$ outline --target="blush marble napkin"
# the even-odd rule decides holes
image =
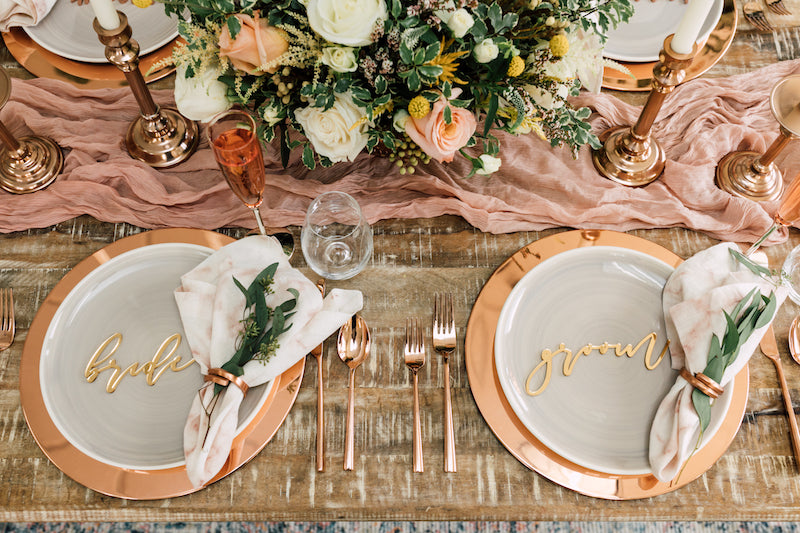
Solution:
[[[49,12],[57,0],[0,0],[0,31],[5,32],[12,27],[32,26],[38,24]]]
[[[712,333],[721,338],[727,328],[723,310],[729,313],[756,286],[765,297],[774,291],[779,307],[787,295],[785,287],[777,287],[756,275],[731,257],[730,249],[740,250],[734,243],[720,243],[695,255],[677,267],[665,285],[662,298],[672,366],[676,371],[686,367],[691,374],[702,372],[706,367]],[[694,452],[700,433],[700,421],[691,400],[692,386],[681,376],[661,402],[651,427],[649,453],[652,472],[659,480],[667,482],[675,478],[686,460]],[[723,389],[748,362],[769,325],[754,331],[741,347],[738,356],[725,371],[720,384]],[[726,413],[712,407],[712,418],[709,428]],[[765,264],[765,255],[760,252],[751,257],[754,261]],[[704,442],[713,435],[704,435]]]
[[[234,275],[246,288],[263,269],[276,262],[280,263],[274,278],[273,293],[267,296],[267,305],[273,308],[291,297],[288,287],[299,291],[295,313],[291,318],[291,328],[279,337],[279,348],[267,362],[251,361],[244,366],[243,380],[251,387],[268,382],[287,370],[335,331],[363,306],[361,291],[334,289],[323,299],[315,284],[290,265],[277,240],[271,237],[251,236],[237,241],[222,248],[181,278],[181,286],[174,293],[186,335],[193,356],[205,375],[209,368],[218,368],[231,358],[241,326],[245,302],[244,297],[233,281]],[[243,399],[242,390],[232,384],[224,389],[209,417],[204,407],[211,403],[214,386],[204,387],[194,400],[184,430],[184,446],[187,473],[193,486],[201,486],[213,478],[225,464],[237,431],[239,407]]]

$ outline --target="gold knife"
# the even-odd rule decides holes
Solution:
[[[322,359],[323,351],[323,343],[321,343],[310,351],[310,355],[315,357],[317,365],[318,388],[317,409],[318,412],[317,421],[316,458],[316,463],[317,471],[324,472],[324,404]],[[324,298],[325,293],[325,279],[321,279],[315,284]]]
[[[800,432],[791,399],[787,382],[784,374],[774,331],[771,324],[759,343],[763,354],[773,361],[775,366],[779,382],[782,392],[790,427],[790,434],[796,465],[800,470]]]

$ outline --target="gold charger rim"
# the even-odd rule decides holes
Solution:
[[[738,431],[745,412],[749,385],[749,373],[747,365],[734,379],[734,391],[729,409],[719,429],[709,442],[691,457],[675,480],[668,483],[657,480],[652,474],[638,475],[620,475],[595,471],[572,463],[544,445],[529,432],[516,415],[502,391],[494,361],[494,338],[499,315],[505,301],[512,288],[526,273],[546,259],[565,251],[587,246],[612,246],[639,251],[661,260],[674,267],[683,262],[680,257],[660,245],[639,237],[609,230],[575,230],[555,234],[533,242],[517,251],[501,264],[483,286],[470,314],[465,339],[465,360],[470,389],[483,418],[503,446],[525,466],[557,484],[587,496],[615,500],[631,500],[661,495],[686,485],[711,468],[727,449]]]
[[[41,305],[32,322],[23,349],[20,365],[20,400],[28,428],[42,451],[58,469],[77,482],[93,490],[110,496],[135,500],[150,500],[174,497],[196,492],[224,477],[251,460],[269,442],[285,419],[297,396],[305,365],[305,357],[280,376],[259,411],[234,440],[231,453],[222,469],[211,481],[200,487],[193,487],[189,481],[184,466],[163,469],[145,470],[129,469],[108,464],[86,455],[73,446],[56,427],[45,406],[39,380],[40,358],[47,330],[59,307],[71,290],[92,271],[120,254],[149,245],[168,243],[183,243],[203,246],[216,250],[236,239],[213,231],[186,228],[150,230],[123,238],[100,249],[81,261],[58,282]]]
[[[128,85],[124,73],[111,63],[84,63],[59,56],[47,50],[36,42],[20,28],[15,27],[2,34],[6,47],[19,64],[36,77],[66,81],[77,87],[90,89],[123,87]],[[153,66],[171,56],[173,48],[180,38],[178,37],[155,51],[140,57],[139,65],[146,82],[151,83],[167,76],[176,70],[173,65],[168,65],[148,73]]]
[[[738,9],[735,0],[725,0],[723,4],[723,11],[718,22],[701,49],[686,70],[685,82],[701,76],[714,66],[725,54],[731,45],[738,25]],[[605,67],[603,72],[602,87],[608,89],[632,92],[650,91],[652,89],[653,69],[657,62],[649,62],[639,63],[617,61],[622,65],[629,69],[633,77],[628,76],[624,73],[610,67]]]

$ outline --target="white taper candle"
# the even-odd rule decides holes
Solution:
[[[90,0],[90,4],[101,27],[108,30],[112,30],[118,28],[120,25],[120,20],[117,11],[112,2],[112,0]]]
[[[686,10],[675,32],[671,43],[671,47],[674,52],[678,54],[690,54],[696,41],[702,27],[706,20],[712,6],[713,0],[690,0]]]

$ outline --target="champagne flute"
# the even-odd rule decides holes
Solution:
[[[217,162],[229,186],[236,195],[253,213],[257,221],[259,232],[263,235],[268,235],[259,211],[263,198],[265,184],[265,170],[261,146],[256,133],[256,124],[252,117],[243,110],[232,109],[214,116],[207,128],[207,137]]]
[[[748,257],[758,250],[765,240],[777,229],[781,227],[787,227],[800,220],[800,180],[796,176],[783,194],[776,214],[775,214],[772,226],[749,248],[745,254]]]

